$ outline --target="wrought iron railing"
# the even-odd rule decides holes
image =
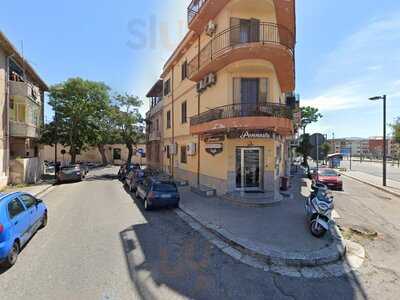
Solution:
[[[217,107],[213,109],[207,111],[191,118],[190,123],[191,126],[205,123],[217,120],[233,118],[244,117],[264,116],[273,117],[279,117],[291,119],[293,118],[293,113],[290,107],[286,105],[282,104],[272,103],[256,104],[250,103],[242,103],[238,104],[233,104]]]
[[[220,56],[233,48],[242,46],[245,44],[257,43],[268,44],[276,44],[284,46],[294,55],[295,39],[293,33],[284,26],[273,23],[260,23],[255,25],[249,30],[245,30],[239,25],[233,26],[219,33],[201,50],[199,55],[195,56],[189,63],[188,68],[189,79],[191,77],[203,67]]]
[[[195,17],[200,11],[203,6],[207,1],[208,0],[192,0],[188,8],[188,24],[190,24]]]

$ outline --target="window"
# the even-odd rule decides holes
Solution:
[[[187,103],[186,101],[181,104],[181,122],[182,124],[187,123]]]
[[[171,88],[170,83],[170,79],[169,79],[165,81],[164,84],[164,96],[166,96],[170,94]]]
[[[156,122],[156,130],[158,133],[159,129],[159,120],[157,117]]]
[[[170,129],[171,127],[171,111],[167,111],[167,129]]]
[[[186,164],[187,162],[187,157],[186,146],[181,146],[181,163],[182,163]]]
[[[19,197],[20,199],[24,204],[27,209],[28,209],[36,204],[36,199],[29,195],[23,194],[25,195],[23,195]]]
[[[113,160],[121,160],[121,149],[119,148],[114,148],[113,151]]]
[[[261,27],[259,19],[249,19],[231,18],[231,28],[230,39],[231,45],[236,45],[241,43],[258,42],[260,41],[260,27]]]
[[[187,61],[185,61],[181,66],[181,77],[182,81],[188,77],[188,68]]]
[[[21,202],[16,198],[9,202],[8,207],[8,212],[11,219],[23,212],[25,210]]]
[[[246,103],[250,103],[254,104],[256,103],[260,104],[264,104],[268,102],[269,98],[269,78],[258,78],[254,79],[244,78],[233,78],[233,99],[235,104]]]

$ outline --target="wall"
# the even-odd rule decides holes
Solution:
[[[39,158],[26,158],[22,159],[14,159],[10,160],[10,176],[9,180],[11,184],[29,183],[30,184],[35,183],[39,180],[42,173],[42,165],[40,162]]]
[[[7,184],[7,176],[8,154],[6,138],[6,131],[7,125],[6,121],[7,119],[6,110],[7,105],[6,100],[6,55],[0,47],[0,188],[4,186],[4,183]]]
[[[128,156],[128,148],[124,145],[105,145],[106,152],[106,156],[109,163],[121,164],[125,162]],[[102,159],[100,153],[96,147],[92,147],[78,155],[76,161],[85,161],[101,163]],[[49,161],[54,161],[55,150],[53,146],[44,145],[41,154],[41,159]],[[69,148],[58,144],[58,160],[63,162],[64,164],[68,164],[70,161],[70,155],[68,154]],[[146,164],[146,157],[143,158],[138,155],[134,155],[132,158],[132,162],[137,163]],[[121,149],[121,160],[113,160],[113,149]],[[146,144],[139,144],[136,149],[142,149],[146,152]],[[65,155],[60,152],[63,150],[67,151]]]

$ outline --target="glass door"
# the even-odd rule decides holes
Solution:
[[[261,148],[237,148],[236,153],[236,185],[237,189],[245,191],[258,191],[262,190],[263,182],[263,160]]]

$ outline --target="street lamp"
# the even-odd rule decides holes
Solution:
[[[386,95],[382,95],[384,96],[377,96],[369,98],[369,100],[374,101],[384,100],[383,101],[383,186],[387,186],[386,173],[387,164],[386,166],[387,161],[387,154],[386,135]]]

